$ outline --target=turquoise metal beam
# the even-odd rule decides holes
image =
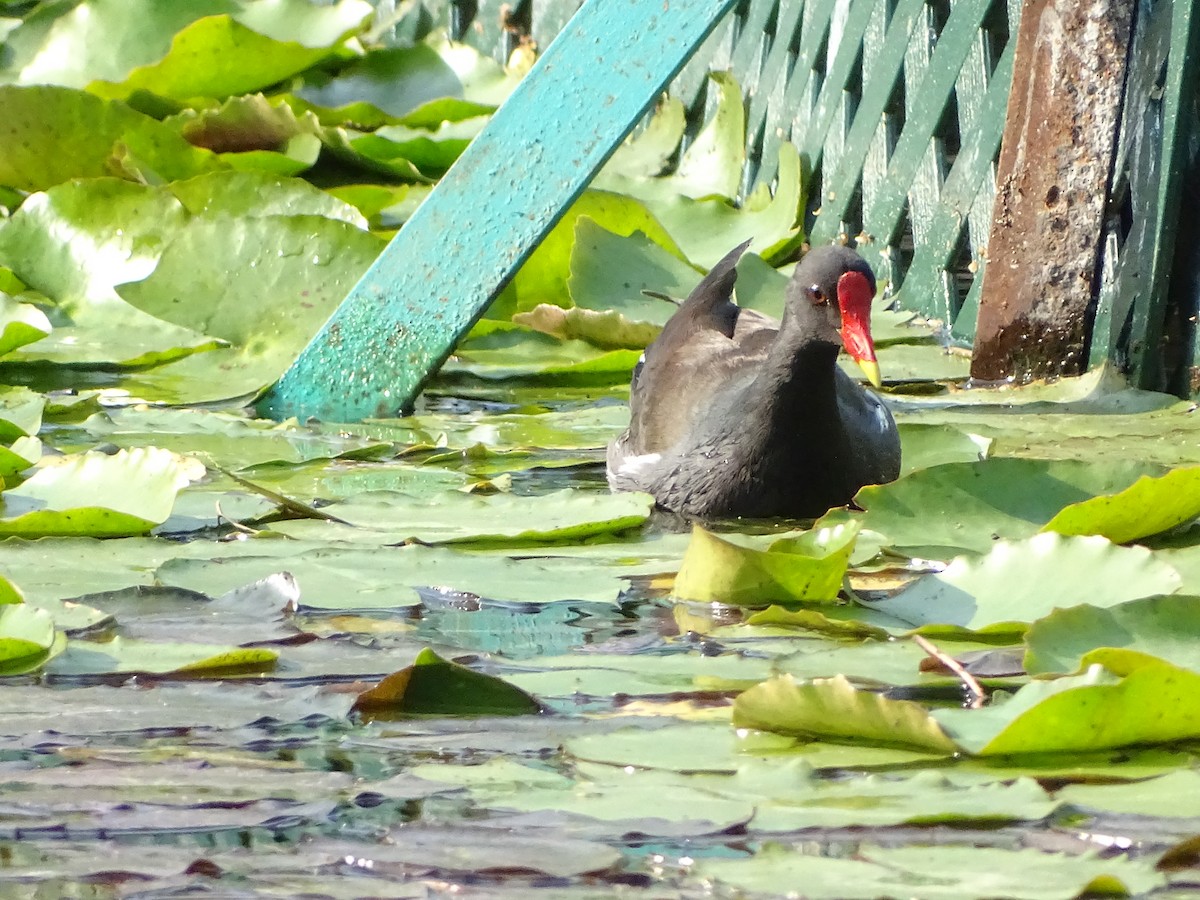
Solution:
[[[313,341],[258,405],[260,415],[314,417],[328,421],[349,421],[410,411],[416,396],[492,300],[736,0],[588,0],[549,46],[540,60],[350,293]]]

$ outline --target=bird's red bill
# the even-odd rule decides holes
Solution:
[[[882,380],[870,331],[870,321],[871,305],[874,299],[871,283],[862,272],[850,271],[840,277],[838,283],[838,298],[842,321],[841,331],[844,345],[850,355],[857,363],[870,383],[877,388],[882,386]]]
[[[843,342],[848,353],[857,361],[873,362],[877,359],[870,331],[870,319],[871,307],[874,297],[869,281],[863,273],[852,271],[842,275],[838,282],[838,298],[842,321],[842,332]]]

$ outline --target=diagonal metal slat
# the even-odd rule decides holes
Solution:
[[[422,387],[504,284],[570,204],[687,59],[731,7],[733,0],[673,0],[667,5],[636,0],[588,0],[549,47],[536,66],[354,288],[321,331],[258,406],[263,414],[278,418],[297,415],[341,422],[409,410]],[[628,36],[639,35],[637,53],[629,53]]]

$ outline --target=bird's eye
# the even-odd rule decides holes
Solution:
[[[814,284],[807,287],[807,293],[811,302],[815,305],[823,305],[826,301],[826,295],[818,285]]]

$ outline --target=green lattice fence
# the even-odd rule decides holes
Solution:
[[[1108,33],[1107,51],[1124,55],[1103,71],[1125,85],[1121,110],[1118,142],[1109,125],[1092,128],[1087,161],[1110,173],[1101,239],[1093,223],[1080,230],[1071,271],[1074,285],[1095,286],[1058,307],[1067,311],[1072,353],[1026,368],[1036,374],[1067,372],[1081,359],[1117,361],[1142,386],[1184,390],[1195,383],[1196,300],[1200,287],[1200,223],[1178,215],[1182,203],[1200,198],[1196,163],[1196,0],[1097,0],[1095,7],[1062,6],[1061,0],[835,0],[741,0],[694,55],[669,88],[689,108],[689,134],[696,134],[710,108],[708,72],[732,70],[745,92],[748,132],[743,194],[775,178],[778,144],[788,139],[800,149],[809,201],[806,226],[812,243],[855,242],[884,278],[902,306],[945,321],[959,342],[974,340],[981,306],[989,319],[976,344],[976,366],[1003,373],[1027,320],[1004,317],[1005,297],[982,296],[989,237],[996,243],[996,178],[1015,57],[1028,53],[1022,74],[1054,45],[1039,30],[1044,11],[1073,16],[1072,52],[1088,54],[1087,15],[1125,15]],[[397,0],[380,5],[380,32],[407,41],[437,26],[503,60],[529,42],[543,49],[579,7],[577,0]],[[1042,155],[1020,160],[1027,171],[1054,165],[1053,150],[1043,139]],[[1044,314],[1036,304],[1057,302],[1037,288],[1023,313]],[[1044,339],[1034,335],[1014,352],[1026,361]],[[636,33],[617,52],[637,54]],[[1094,265],[1078,246],[1095,241]],[[1035,247],[1023,257],[1041,266],[1041,250]],[[1019,109],[1028,113],[1040,99],[1025,97]],[[1068,187],[1072,173],[1060,165],[1059,176]],[[1006,249],[1013,260],[1010,221]]]
[[[727,69],[737,76],[747,98],[748,163],[743,191],[775,177],[778,145],[788,139],[800,147],[808,183],[810,233],[814,242],[855,241],[907,307],[956,324],[957,335],[972,337],[978,280],[974,277],[987,236],[995,187],[994,174],[1011,76],[1012,54],[1009,40],[1019,13],[1019,0],[896,0],[892,2],[837,0],[745,0],[693,57],[670,89],[691,107],[692,134],[699,129],[706,111],[707,73]],[[544,46],[579,4],[566,1],[534,3],[457,2],[441,9],[434,2],[420,8],[426,24],[442,21],[468,42],[504,60],[518,46],[522,31]]]

